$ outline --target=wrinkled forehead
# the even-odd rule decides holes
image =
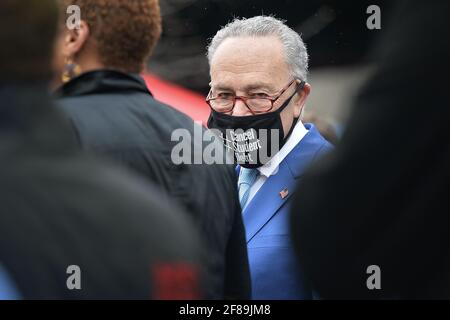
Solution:
[[[265,36],[263,37],[238,37],[228,38],[219,45],[211,60],[211,86],[215,88],[220,87],[224,87],[236,90],[251,87],[265,86],[274,90],[279,87],[280,83],[287,82],[291,77],[285,58],[283,46],[280,40],[274,36]]]

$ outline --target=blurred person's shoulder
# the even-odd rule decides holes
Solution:
[[[111,162],[74,150],[66,150],[62,149],[55,152],[47,152],[44,145],[41,151],[31,150],[26,143],[21,143],[21,138],[16,139],[9,137],[0,150],[0,188],[8,190],[10,194],[16,194],[18,198],[35,197],[44,199],[49,195],[54,203],[61,203],[65,202],[70,206],[81,208],[86,211],[93,211],[96,205],[89,200],[96,199],[97,210],[107,206],[114,212],[128,213],[132,215],[141,215],[146,220],[150,217],[160,220],[171,220],[176,225],[185,220],[170,212],[165,216],[160,216],[158,212],[165,211],[169,207],[174,213],[180,208],[171,206],[165,195],[149,182],[128,170]]]
[[[0,197],[5,214],[0,216],[1,240],[16,248],[15,259],[34,262],[26,250],[21,250],[20,243],[30,248],[37,241],[41,244],[34,248],[36,255],[54,254],[51,248],[63,248],[68,256],[79,259],[89,259],[89,266],[127,280],[132,287],[142,290],[149,286],[149,276],[159,277],[159,273],[153,274],[148,273],[159,267],[169,266],[175,272],[191,272],[200,277],[200,251],[199,242],[192,223],[178,206],[169,201],[166,195],[148,182],[115,165],[78,152],[61,152],[49,154],[31,151],[24,145],[10,140],[9,147],[0,150]],[[104,296],[121,297],[126,296],[126,291],[120,292],[111,277],[112,282],[106,285],[110,293],[103,292]],[[58,242],[52,245],[39,242],[41,238],[53,238],[59,235]],[[97,253],[95,260],[90,259],[87,251],[76,251],[85,248]],[[94,291],[84,290],[82,294],[96,298]],[[139,265],[128,268],[125,261],[134,261]],[[4,232],[5,228],[9,228],[16,232]],[[157,297],[160,293],[154,290],[153,295]],[[92,286],[101,285],[94,280]],[[123,273],[131,268],[134,272]],[[104,244],[114,249],[109,251]],[[62,262],[57,260],[58,267]],[[146,298],[142,295],[135,297]]]
[[[94,147],[127,147],[146,146],[146,148],[165,149],[161,144],[167,145],[171,140],[172,134],[178,130],[186,130],[193,136],[197,124],[191,118],[172,107],[156,100],[141,76],[134,74],[129,74],[108,70],[101,70],[84,74],[72,80],[61,87],[54,93],[58,106],[71,121],[79,136],[82,144]]]

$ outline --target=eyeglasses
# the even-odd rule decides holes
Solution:
[[[245,106],[249,109],[252,114],[266,113],[272,110],[274,106],[274,104],[283,94],[297,79],[293,79],[288,85],[279,91],[279,93],[272,96],[263,97],[255,96],[256,97],[237,96],[233,94],[227,93],[221,93],[214,97],[211,97],[212,91],[207,95],[206,101],[211,108],[216,111],[222,113],[226,113],[230,112],[234,109],[237,98],[243,101]],[[302,87],[303,89],[304,82],[302,81],[296,88],[296,92]]]

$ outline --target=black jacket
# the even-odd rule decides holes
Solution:
[[[450,16],[450,3],[446,1],[405,1],[390,25],[383,26],[385,36],[374,51],[380,62],[379,68],[360,94],[341,142],[330,156],[306,175],[297,194],[293,211],[293,230],[301,263],[321,296],[325,298],[450,298],[450,146],[449,105],[450,43],[448,39],[448,23]],[[366,282],[373,272],[366,269],[371,265],[379,266],[381,273],[381,290],[368,290]]]
[[[224,165],[189,164],[179,165],[174,164],[171,157],[173,148],[180,142],[170,140],[175,129],[187,129],[192,137],[192,157],[202,155],[203,145],[194,140],[194,122],[183,114],[154,100],[145,83],[140,76],[105,70],[84,74],[63,86],[57,93],[59,104],[72,123],[81,146],[86,150],[106,156],[134,170],[158,185],[166,191],[171,200],[179,203],[191,214],[203,237],[203,241],[208,247],[207,266],[210,276],[208,298],[250,298],[250,286],[248,262],[245,235],[238,198],[235,172],[233,167]]]
[[[34,87],[0,86],[0,264],[4,266],[24,299],[127,299],[176,298],[180,295],[172,288],[187,286],[188,298],[190,293],[198,291],[185,268],[199,268],[199,250],[194,229],[180,209],[160,202],[159,192],[147,182],[133,176],[124,170],[81,154],[72,132],[62,116],[52,106],[44,86]],[[81,290],[68,290],[66,283],[69,276],[66,272],[69,265],[78,265],[81,270]],[[162,268],[172,267],[174,281],[163,275]],[[178,267],[181,278],[175,276]],[[193,269],[191,273],[199,272]]]

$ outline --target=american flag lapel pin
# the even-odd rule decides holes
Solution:
[[[280,197],[283,199],[284,199],[288,196],[289,192],[288,188],[287,188],[283,189],[283,190],[279,192]]]

